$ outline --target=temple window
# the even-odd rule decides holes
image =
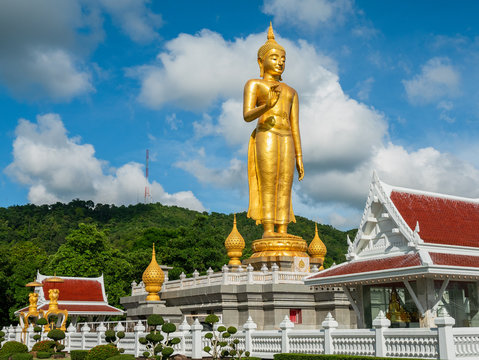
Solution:
[[[450,316],[454,318],[456,327],[475,327],[479,326],[479,313],[478,290],[477,283],[471,282],[450,281],[441,298],[438,305],[438,311],[441,307],[445,307]],[[442,284],[442,281],[435,281],[434,284],[436,294],[438,294]]]
[[[302,316],[301,309],[290,309],[290,321],[294,323],[295,324],[302,324]]]
[[[363,286],[364,312],[364,319],[366,327],[372,328],[372,322],[381,310],[384,312],[391,322],[391,327],[419,327],[419,316],[417,308],[413,300],[403,283],[391,283],[393,284]],[[416,282],[410,282],[412,288],[416,293]]]

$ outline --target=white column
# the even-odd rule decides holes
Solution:
[[[333,354],[334,350],[332,340],[332,332],[338,327],[338,323],[332,316],[330,312],[329,312],[326,317],[322,324],[321,324],[324,329],[324,348],[325,354]]]
[[[388,328],[391,324],[390,320],[386,318],[384,313],[381,309],[377,317],[373,320],[372,324],[375,329],[375,355],[378,357],[386,357],[386,347],[384,335],[384,330]]]
[[[289,339],[289,333],[292,328],[294,328],[294,324],[291,321],[288,315],[286,315],[283,320],[279,325],[281,330],[282,335],[281,348],[282,353],[288,353],[290,352]]]
[[[202,344],[202,337],[201,339],[203,327],[199,322],[197,317],[195,321],[191,327],[192,335],[192,351],[191,358],[194,359],[201,359],[202,357],[202,353],[203,349]]]
[[[272,273],[272,280],[273,284],[275,284],[279,283],[279,266],[275,263],[273,263],[271,267]]]
[[[222,266],[223,283],[224,285],[228,284],[228,275],[229,269],[227,265],[226,264]]]
[[[26,335],[25,344],[30,351],[31,349],[32,346],[33,348],[32,340],[31,336],[32,337],[34,332],[33,328],[33,324],[30,324],[27,329]]]
[[[247,280],[248,284],[252,284],[253,282],[253,271],[254,269],[251,264],[248,264],[247,269]]]
[[[250,352],[250,356],[254,356],[252,354],[253,351],[252,334],[257,328],[257,324],[253,322],[251,316],[249,316],[246,323],[242,326],[245,331],[245,351],[249,351]]]
[[[135,353],[135,357],[139,357],[141,355],[140,352],[140,345],[139,340],[142,336],[145,330],[145,327],[140,320],[139,320],[137,324],[134,326],[135,340],[135,350],[134,348]]]
[[[441,360],[456,360],[455,351],[455,346],[452,328],[455,323],[455,319],[449,316],[445,308],[441,308],[438,313],[438,317],[433,321],[438,328],[439,346],[439,356]]]

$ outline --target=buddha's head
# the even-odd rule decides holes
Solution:
[[[260,76],[263,78],[265,71],[270,73],[274,75],[279,75],[279,79],[281,80],[281,75],[284,70],[285,61],[286,53],[283,47],[276,42],[272,26],[271,22],[268,30],[267,41],[259,48],[258,53],[258,62],[260,69]]]

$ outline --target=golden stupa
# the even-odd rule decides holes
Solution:
[[[318,231],[317,224],[315,224],[315,235],[308,248],[308,252],[311,257],[311,258],[320,260],[319,265],[320,263],[320,267],[319,270],[323,270],[324,269],[323,264],[325,256],[327,252],[327,249],[325,245],[321,240],[319,237]]]
[[[152,258],[150,263],[142,275],[142,279],[145,285],[145,289],[148,293],[145,301],[160,301],[160,297],[158,294],[161,289],[165,276],[163,271],[156,261],[156,257],[154,244],[153,243]]]
[[[245,247],[245,243],[244,239],[237,229],[236,220],[236,214],[234,214],[234,221],[232,230],[228,236],[225,241],[225,247],[227,251],[227,254],[230,259],[228,265],[233,266],[240,266],[241,264],[240,258]]]

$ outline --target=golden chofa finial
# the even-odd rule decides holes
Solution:
[[[315,223],[315,235],[308,248],[308,252],[312,258],[320,259],[321,261],[320,262],[321,266],[318,270],[322,270],[324,269],[323,264],[325,256],[327,252],[327,249],[325,245],[321,240],[318,233],[317,223]]]
[[[142,279],[145,285],[145,289],[148,293],[145,301],[160,301],[160,298],[158,294],[161,289],[165,276],[163,271],[156,261],[155,247],[153,243],[152,255],[152,259],[149,265],[144,272],[142,276]]]
[[[245,247],[245,243],[244,239],[241,235],[237,229],[236,220],[236,214],[234,214],[234,219],[233,228],[231,232],[228,236],[225,241],[225,247],[227,251],[227,254],[230,259],[228,265],[233,266],[240,266],[241,264],[240,258]]]

